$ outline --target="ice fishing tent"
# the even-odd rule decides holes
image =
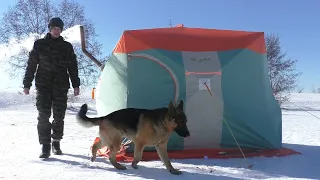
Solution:
[[[180,150],[180,155],[184,152],[209,149],[238,148],[229,128],[242,148],[255,149],[280,149],[282,145],[282,119],[281,110],[272,93],[268,77],[264,32],[252,32],[178,27],[175,28],[161,28],[124,31],[120,39],[114,49],[113,54],[107,62],[99,80],[97,91],[97,110],[99,115],[105,115],[121,108],[131,107],[140,108],[150,108],[167,107],[169,101],[176,101],[183,100],[185,104],[185,109],[188,119],[188,124],[191,135],[191,139],[184,139],[175,134],[170,139],[167,151]],[[131,146],[128,151],[132,150]]]

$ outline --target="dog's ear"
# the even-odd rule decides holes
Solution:
[[[183,111],[183,102],[184,101],[180,100],[179,105],[176,107],[179,109],[182,111]]]
[[[172,102],[171,100],[168,106],[168,110],[169,116],[174,116],[176,111],[175,108],[175,107]]]

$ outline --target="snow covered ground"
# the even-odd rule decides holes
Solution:
[[[65,124],[65,134],[62,144],[62,149],[65,154],[61,156],[52,156],[47,160],[42,160],[38,158],[40,151],[40,147],[38,143],[36,124],[38,123],[36,119],[37,113],[35,105],[35,93],[33,92],[28,96],[23,95],[21,90],[17,89],[9,89],[0,91],[0,125],[1,129],[0,133],[1,143],[0,155],[1,159],[0,164],[0,179],[14,179],[33,180],[49,179],[53,180],[58,179],[74,180],[91,179],[95,180],[104,179],[130,179],[134,180],[139,179],[197,179],[201,180],[210,179],[320,179],[320,120],[290,103],[283,112],[283,142],[285,147],[291,148],[302,153],[301,155],[293,155],[285,157],[263,158],[265,157],[247,158],[248,162],[241,159],[203,159],[181,160],[172,160],[173,166],[182,170],[183,174],[179,176],[170,175],[160,161],[146,162],[140,162],[140,166],[138,170],[132,169],[130,165],[126,163],[128,170],[124,171],[115,170],[108,161],[101,157],[97,159],[97,162],[90,162],[90,147],[97,133],[97,128],[85,129],[78,125],[75,120],[75,114],[79,106],[83,103],[88,103],[90,108],[94,108],[94,101],[90,99],[90,91],[85,92],[79,97],[73,100],[75,103],[69,103]],[[320,95],[310,94],[293,94],[293,102],[297,105],[320,117]],[[247,168],[247,163],[253,164],[252,170]],[[95,111],[90,111],[93,115]]]

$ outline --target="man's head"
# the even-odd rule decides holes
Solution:
[[[48,26],[48,27],[53,38],[58,38],[60,35],[63,29],[64,24],[62,20],[58,17],[53,17],[55,18],[50,19]]]

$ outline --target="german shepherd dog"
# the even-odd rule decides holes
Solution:
[[[176,108],[171,101],[167,107],[152,109],[126,108],[115,111],[103,117],[95,117],[91,118],[86,115],[88,108],[87,104],[83,104],[76,117],[79,123],[85,127],[99,126],[99,131],[100,141],[93,144],[91,161],[95,161],[97,150],[106,145],[110,151],[109,160],[116,169],[123,170],[127,168],[116,161],[116,154],[120,149],[123,136],[130,140],[135,144],[134,151],[134,158],[131,165],[134,169],[138,168],[137,163],[141,161],[144,148],[148,146],[155,147],[160,158],[168,170],[173,174],[177,175],[183,172],[173,168],[167,153],[167,143],[172,132],[176,132],[180,136],[185,138],[191,136],[187,127],[187,118],[183,110],[183,103],[182,99]]]

